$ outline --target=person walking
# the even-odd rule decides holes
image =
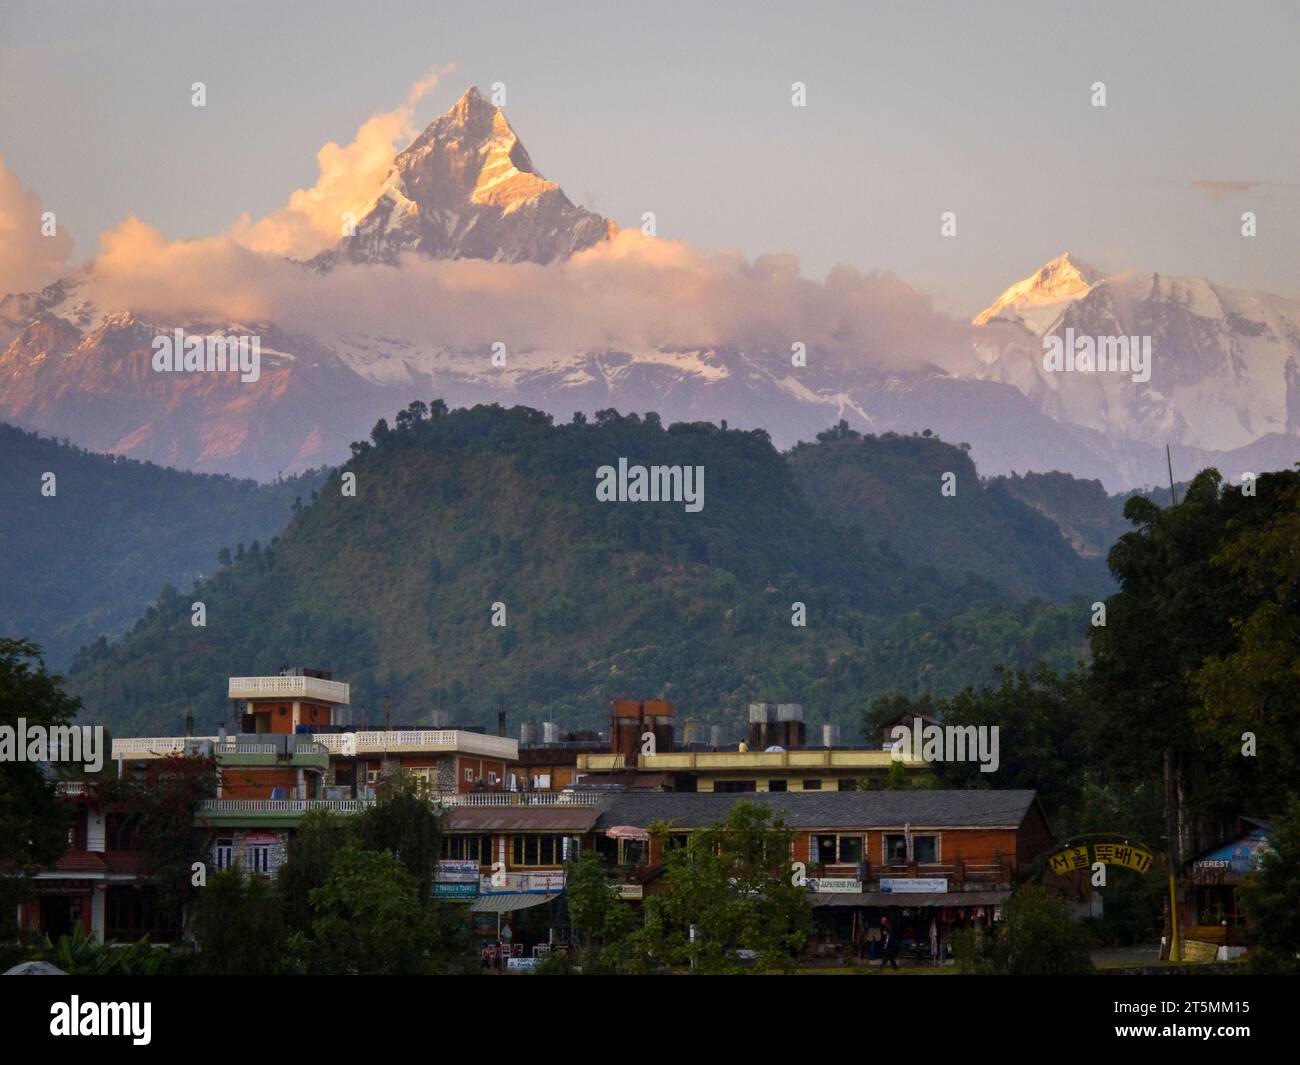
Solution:
[[[897,962],[898,946],[888,917],[881,917],[881,943],[882,953],[881,970],[888,964],[897,972],[898,968]]]

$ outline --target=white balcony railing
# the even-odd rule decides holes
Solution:
[[[202,801],[199,808],[201,813],[303,813],[315,810],[324,810],[340,813],[353,813],[373,804],[373,800],[353,799],[336,800],[320,799],[215,799]]]
[[[438,730],[380,731],[364,731],[337,733],[314,733],[313,739],[327,748],[331,754],[346,756],[421,751],[475,754],[512,760],[518,757],[518,742],[513,739],[454,729]]]
[[[510,792],[482,792],[474,793],[433,795],[433,800],[445,806],[596,806],[604,796],[595,793],[583,792],[544,792],[532,793]]]
[[[462,753],[513,761],[518,757],[518,742],[513,739],[454,729],[440,730],[376,731],[321,733],[290,737],[289,746],[301,753],[328,753],[332,755],[350,757],[367,754],[430,752]],[[112,757],[139,758],[162,757],[185,752],[187,743],[211,741],[217,754],[252,753],[269,753],[276,748],[274,744],[240,741],[228,737],[224,744],[215,736],[201,737],[146,737],[113,739]]]
[[[228,697],[235,700],[273,698],[300,698],[313,699],[340,705],[348,705],[350,700],[350,687],[347,683],[304,676],[269,676],[265,677],[231,677],[228,683]]]

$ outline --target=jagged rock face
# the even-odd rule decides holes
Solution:
[[[354,261],[396,262],[402,252],[417,252],[434,258],[473,258],[507,262],[524,261],[547,263],[564,258],[609,237],[612,224],[602,217],[572,204],[559,186],[542,178],[502,111],[471,87],[452,109],[429,126],[409,147],[399,154],[381,192],[363,214],[352,235],[344,238],[334,256]]]
[[[1287,372],[1288,363],[1300,357],[1300,303],[1259,292],[1223,288],[1203,278],[1139,274],[1104,275],[1071,261],[1067,253],[1009,289],[973,321],[988,330],[988,340],[977,342],[983,378],[1014,384],[1052,418],[1106,434],[1162,447],[1169,442],[1212,452],[1245,448],[1264,436],[1294,433],[1300,401],[1295,375]],[[1151,379],[1140,382],[1123,373],[1048,372],[1043,365],[1044,337],[1054,336],[1066,341],[1071,330],[1074,337],[1150,337]]]

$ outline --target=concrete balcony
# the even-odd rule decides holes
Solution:
[[[510,762],[518,758],[518,740],[455,729],[437,730],[383,731],[365,731],[338,733],[315,733],[311,738],[326,747],[331,755],[349,757],[364,755],[396,755],[404,753],[457,753],[497,758]]]
[[[778,751],[681,751],[639,756],[636,767],[645,772],[728,771],[774,769],[888,770],[894,759],[891,751],[875,749],[859,749],[810,748]],[[616,772],[627,768],[623,754],[601,753],[579,753],[577,757],[577,770]],[[925,766],[923,761],[904,757],[898,760],[911,769]]]
[[[483,806],[501,807],[540,806],[596,806],[606,797],[595,793],[567,792],[482,792],[484,793],[436,794],[431,796],[434,801],[446,807]]]
[[[228,697],[233,700],[286,699],[310,700],[338,705],[348,705],[350,700],[350,687],[347,683],[304,676],[269,676],[265,677],[231,677],[228,682]]]

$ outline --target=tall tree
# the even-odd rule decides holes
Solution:
[[[792,970],[795,956],[812,931],[811,904],[806,888],[794,883],[791,858],[793,834],[773,812],[752,802],[736,802],[723,822],[693,833],[686,848],[668,846],[669,826],[662,823],[653,827],[663,852],[665,890],[645,900],[646,924],[637,937],[650,956],[669,965],[690,963],[702,973],[744,972],[746,955],[750,955],[757,970]]]
[[[53,864],[66,849],[69,812],[36,762],[0,759],[0,867],[8,871],[0,879],[0,928],[12,921],[18,901],[27,894],[26,877],[39,866]],[[62,691],[62,678],[46,671],[39,648],[27,640],[0,639],[0,726],[15,730],[15,743],[27,743],[16,731],[20,717],[28,726],[57,727],[70,723],[81,705]]]

